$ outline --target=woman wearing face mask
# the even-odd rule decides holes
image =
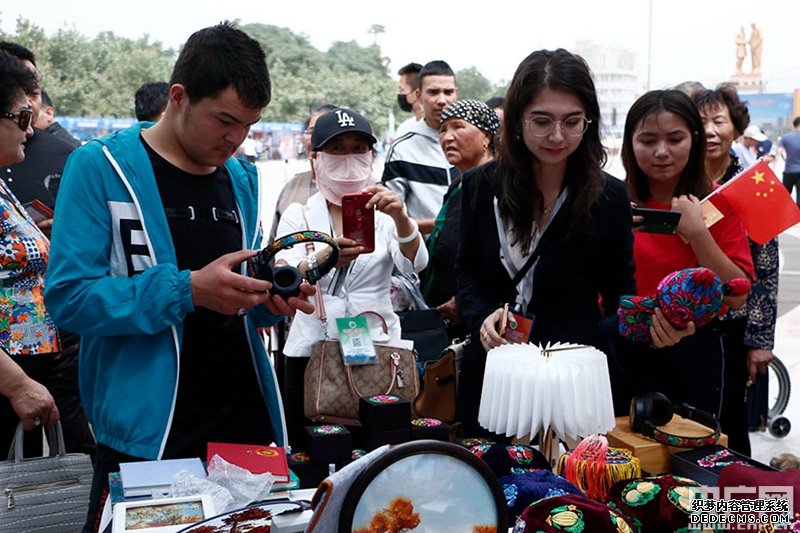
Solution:
[[[339,338],[335,318],[353,316],[366,311],[375,311],[383,316],[388,326],[388,335],[384,334],[380,325],[370,319],[370,333],[373,341],[380,342],[400,339],[401,333],[399,319],[393,310],[390,295],[390,284],[393,267],[410,274],[420,272],[427,265],[428,255],[415,222],[409,218],[403,204],[391,190],[372,184],[373,145],[376,141],[368,121],[361,115],[351,110],[340,108],[323,115],[317,120],[312,136],[312,159],[319,192],[310,197],[306,205],[292,204],[283,214],[277,232],[279,236],[299,231],[316,230],[333,235],[340,249],[340,256],[335,268],[318,283],[317,289],[323,298],[326,313],[329,318],[327,334],[331,338]],[[325,337],[322,324],[315,315],[297,314],[294,319],[284,349],[287,358],[284,397],[290,443],[297,445],[307,421],[303,418],[303,375],[314,344]],[[342,194],[371,192],[366,208],[375,208],[375,250],[368,254],[352,240],[342,237]],[[330,251],[329,247],[318,244],[312,258],[302,245],[279,252],[276,257],[304,272],[308,269],[309,261],[321,263]]]

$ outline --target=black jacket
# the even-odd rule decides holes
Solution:
[[[602,316],[615,317],[619,297],[624,294],[635,294],[632,224],[630,200],[623,182],[607,174],[603,192],[591,210],[592,221],[589,230],[566,232],[570,217],[577,216],[568,197],[546,232],[556,232],[546,238],[534,275],[533,295],[527,313],[535,316],[531,337],[534,342],[559,341],[595,345],[602,344],[599,326]],[[456,267],[458,289],[457,300],[471,332],[476,331],[488,315],[508,301],[512,306],[517,295],[512,280],[499,258],[499,242],[493,204],[494,198],[500,195],[500,183],[494,162],[465,175],[463,183],[459,246]],[[597,302],[602,297],[603,311]]]
[[[35,134],[26,141],[25,150],[25,159],[21,162],[5,167],[0,167],[0,175],[21,203],[26,204],[37,198],[52,209],[55,205],[55,198],[65,163],[68,157],[75,148],[55,136],[35,128]]]

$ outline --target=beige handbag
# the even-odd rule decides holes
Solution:
[[[413,402],[419,392],[419,377],[416,365],[416,354],[411,350],[385,345],[375,344],[378,360],[376,364],[357,366],[344,366],[339,340],[325,339],[315,345],[304,376],[304,415],[311,420],[355,425],[359,425],[359,397],[366,396],[393,394]],[[321,296],[318,290],[317,309],[318,317],[325,327],[326,318]],[[380,314],[373,312],[364,312],[379,318],[383,326],[384,332],[388,332],[387,324]]]

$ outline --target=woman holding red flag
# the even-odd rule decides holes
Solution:
[[[745,394],[741,394],[742,384],[746,388],[755,382],[758,375],[761,381],[766,382],[766,369],[772,357],[777,316],[778,270],[778,244],[777,237],[761,245],[748,238],[755,271],[752,287],[745,308],[732,310],[723,317],[725,349],[729,356],[726,360],[726,393],[722,415],[723,422],[747,418]],[[706,170],[710,179],[719,184],[724,184],[743,170],[743,166],[732,148],[733,141],[740,136],[750,123],[750,117],[746,104],[740,100],[735,87],[729,84],[722,84],[712,90],[707,89],[695,91],[691,96],[700,111],[708,141],[706,160]],[[750,455],[749,437],[746,432],[739,438],[729,435],[732,442],[743,441],[736,451]],[[766,422],[766,408],[758,425],[751,422],[751,426],[763,426]]]

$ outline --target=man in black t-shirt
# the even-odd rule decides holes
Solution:
[[[258,444],[286,444],[285,426],[277,383],[256,327],[271,325],[298,309],[309,314],[315,309],[307,299],[315,290],[304,282],[301,296],[284,299],[269,294],[270,282],[248,277],[245,264],[260,246],[261,230],[258,215],[258,176],[255,166],[231,158],[271,98],[271,86],[264,53],[258,42],[226,23],[193,33],[182,49],[172,73],[167,109],[155,126],[143,123],[83,145],[70,157],[59,190],[59,205],[70,205],[69,211],[56,211],[46,292],[47,305],[56,323],[81,334],[81,394],[98,442],[92,497],[85,531],[91,531],[108,488],[108,475],[124,461],[204,456],[209,441]]]

